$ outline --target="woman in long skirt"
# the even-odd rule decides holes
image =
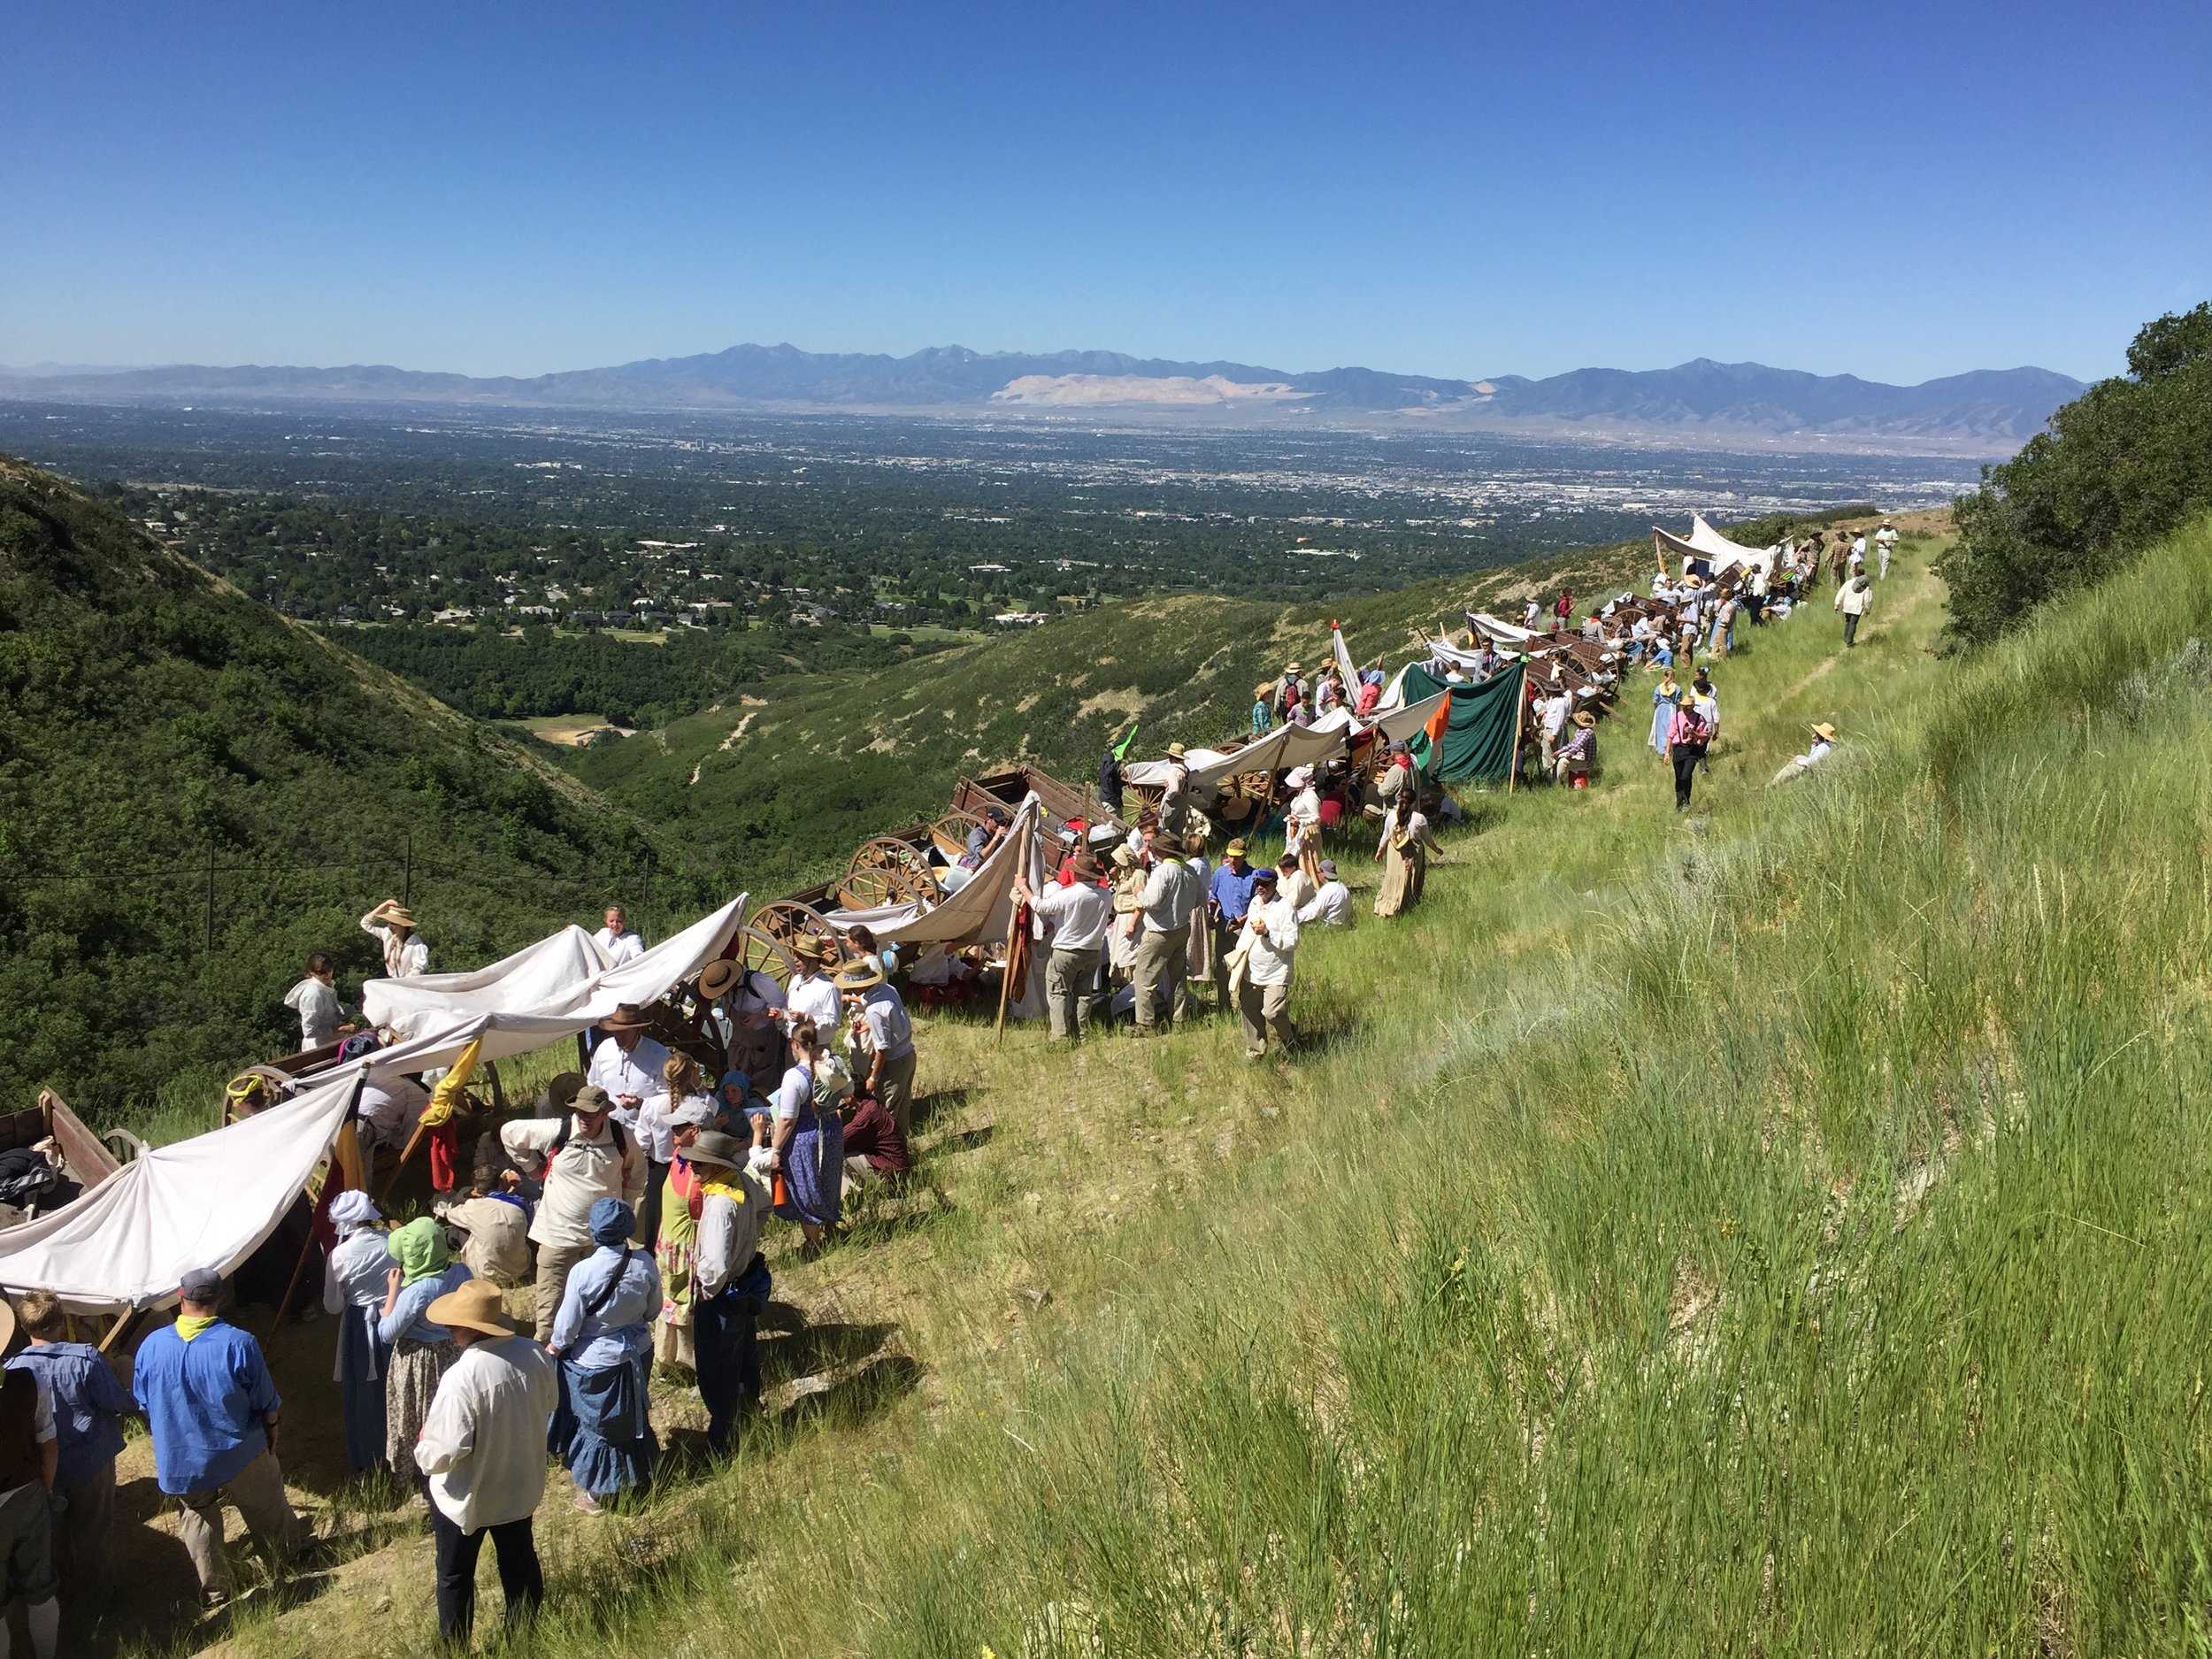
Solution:
[[[664,1186],[659,1236],[654,1253],[664,1290],[660,1317],[654,1328],[654,1359],[658,1364],[696,1371],[691,1294],[699,1224],[695,1207],[703,1204],[702,1179],[679,1145]]]
[[[658,1445],[649,1421],[650,1323],[662,1307],[662,1282],[652,1256],[629,1243],[637,1221],[630,1207],[617,1198],[602,1197],[593,1203],[588,1219],[595,1250],[571,1271],[549,1343],[560,1360],[561,1402],[549,1427],[549,1448],[561,1456],[578,1488],[577,1509],[595,1514],[608,1500],[650,1486]]]
[[[1654,712],[1649,738],[1650,747],[1663,757],[1667,753],[1669,735],[1675,710],[1682,702],[1683,691],[1669,667],[1663,673],[1653,694]]]
[[[457,1356],[449,1331],[424,1317],[429,1303],[471,1279],[465,1264],[451,1259],[443,1225],[434,1217],[425,1216],[388,1234],[385,1248],[397,1264],[389,1268],[378,1335],[389,1349],[386,1397],[386,1455],[393,1470],[422,1483],[414,1458],[415,1446],[441,1378]]]
[[[815,1064],[824,1052],[812,1023],[802,1020],[793,1022],[791,1041],[794,1062],[776,1092],[772,1140],[780,1196],[774,1213],[801,1226],[810,1250],[819,1248],[828,1229],[841,1219],[843,1165],[843,1126],[836,1112],[818,1110],[814,1094]]]
[[[339,1317],[334,1379],[339,1383],[348,1471],[357,1475],[383,1464],[386,1455],[386,1373],[389,1356],[378,1332],[387,1294],[389,1261],[378,1210],[365,1191],[351,1188],[337,1195],[328,1211],[341,1240],[326,1259],[325,1311]]]

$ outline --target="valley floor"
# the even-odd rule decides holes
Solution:
[[[2199,1340],[2212,1298],[2201,1243],[2206,1133],[2198,1115],[2211,874],[2200,838],[2212,663],[2212,533],[1978,658],[1936,657],[1939,586],[1916,540],[1851,653],[1822,599],[1717,665],[1724,733],[1693,814],[1678,818],[1635,689],[1601,731],[1599,789],[1476,794],[1419,910],[1301,947],[1294,1063],[1245,1068],[1227,1022],[1053,1054],[1038,1033],[941,1017],[921,1029],[935,1193],[878,1214],[818,1263],[772,1256],[788,1350],[774,1415],[727,1468],[674,1478],[640,1515],[583,1520],[553,1497],[540,1515],[552,1597],[533,1654],[1052,1655],[1320,1652],[2179,1651],[2204,1642],[2212,1577]],[[429,1547],[411,1515],[321,1508],[341,1564],[238,1613],[227,1640],[241,1654],[419,1651],[431,1631]],[[1842,749],[1800,783],[1764,787],[1818,719],[1841,727]]]

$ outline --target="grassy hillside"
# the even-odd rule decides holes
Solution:
[[[1110,603],[1021,633],[949,650],[886,672],[824,674],[749,687],[745,695],[641,738],[595,741],[570,763],[588,783],[721,861],[727,876],[764,893],[789,891],[834,865],[865,835],[943,810],[953,776],[1033,761],[1073,785],[1094,780],[1104,748],[1133,716],[1142,721],[1138,753],[1158,753],[1171,739],[1208,743],[1245,731],[1254,687],[1295,658],[1310,669],[1329,657],[1328,622],[1339,618],[1362,664],[1387,651],[1394,667],[1428,630],[1464,626],[1464,608],[1504,604],[1539,590],[1548,603],[1562,579],[1589,593],[1644,579],[1649,549],[1638,542],[1322,607],[1190,595]]]
[[[354,918],[409,880],[437,965],[473,965],[595,910],[611,889],[650,910],[695,903],[698,890],[671,870],[653,836],[561,772],[239,594],[52,477],[0,457],[0,1102],[13,1110],[41,1082],[103,1116],[148,1102],[181,1073],[188,1085],[296,1041],[297,1023],[279,1000],[314,949],[339,956],[345,995],[380,965]]]
[[[2212,1468],[2200,1425],[2208,1135],[2193,1095],[2207,1059],[2212,872],[2200,833],[2212,741],[2212,526],[2200,526],[1984,655],[1936,658],[1941,600],[1925,542],[1911,543],[1854,653],[1824,610],[1759,632],[1719,673],[1726,734],[1687,819],[1631,719],[1608,726],[1597,790],[1482,798],[1411,916],[1308,941],[1292,1010],[1310,1039],[1294,1065],[1241,1068],[1220,1024],[1065,1054],[942,1016],[921,1029],[935,1177],[958,1203],[875,1219],[813,1264],[775,1245],[778,1294],[823,1350],[904,1359],[810,1413],[789,1396],[731,1470],[672,1480],[642,1516],[595,1523],[550,1513],[550,1655],[670,1652],[718,1630],[761,1652],[955,1655],[1322,1652],[2181,1652],[2199,1649],[2212,1584]],[[427,1630],[426,1545],[411,1538],[342,1567],[340,1589],[239,1632],[242,1652],[397,1651]],[[1813,720],[1831,718],[1846,745],[1821,772],[1778,791],[1764,785]]]

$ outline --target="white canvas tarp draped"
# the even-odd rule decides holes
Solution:
[[[1507,622],[1487,612],[1465,612],[1471,629],[1484,634],[1497,643],[1519,646],[1540,637],[1538,633]]]
[[[1015,876],[1023,875],[1033,891],[1044,884],[1041,799],[1032,792],[1015,810],[1008,831],[963,887],[930,910],[904,905],[856,911],[831,910],[825,919],[840,930],[864,925],[881,943],[956,945],[1003,944],[1012,923],[1016,902],[1012,889]]]
[[[173,1295],[184,1271],[198,1267],[232,1272],[268,1237],[299,1194],[347,1117],[358,1065],[285,1103],[216,1131],[147,1152],[67,1207],[0,1233],[0,1285],[12,1293],[45,1289],[76,1308],[150,1307]]]
[[[1716,577],[1737,565],[1770,569],[1779,549],[1773,548],[1756,549],[1733,542],[1711,527],[1701,515],[1694,514],[1689,535],[1682,538],[1655,526],[1653,534],[1662,548],[1684,559],[1694,558],[1708,562]]]
[[[480,1013],[511,1010],[541,1010],[557,1005],[611,964],[593,935],[572,925],[495,963],[470,972],[434,974],[402,979],[373,979],[363,986],[363,1011],[368,1025],[408,1038]]]
[[[1446,690],[1382,716],[1373,723],[1373,727],[1389,742],[1407,741],[1415,733],[1425,729],[1430,717],[1450,694]]]
[[[1360,728],[1348,710],[1339,707],[1318,718],[1310,726],[1285,726],[1235,750],[1190,749],[1185,756],[1191,793],[1203,802],[1230,777],[1263,771],[1279,771],[1333,759],[1345,752],[1348,741]],[[1164,759],[1135,763],[1124,767],[1124,778],[1130,782],[1154,787],[1166,784],[1171,763]]]
[[[623,1003],[648,1004],[658,1000],[724,953],[741,926],[749,896],[743,895],[641,955],[617,967],[600,967],[570,982],[533,973],[489,979],[499,968],[531,958],[534,951],[559,942],[560,934],[474,975],[430,976],[402,980],[372,980],[365,990],[365,1008],[380,1006],[370,993],[385,987],[382,995],[404,995],[413,1034],[372,1056],[372,1075],[381,1076],[446,1065],[479,1036],[485,1040],[479,1058],[488,1061],[524,1053],[584,1030],[612,1014]],[[488,981],[444,992],[422,990],[442,979]],[[541,994],[536,1001],[524,1000],[526,987]]]

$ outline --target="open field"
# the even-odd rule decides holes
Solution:
[[[550,1510],[555,1610],[534,1652],[664,1651],[701,1628],[741,1631],[761,1651],[917,1654],[1284,1651],[2180,1650],[2204,1597],[2205,1449],[2192,1425],[2208,1285],[2195,1237],[2207,1137],[2185,1103],[2203,1050],[2207,867],[2193,831],[2212,725],[2199,688],[2212,613],[2212,534],[2191,541],[1978,659],[1932,657],[1935,586],[1914,542],[1859,650],[1844,656],[1824,608],[1759,632],[1719,671],[1725,737],[1695,815],[1678,820],[1634,709],[1604,730],[1605,782],[1591,795],[1479,795],[1418,911],[1311,941],[1302,953],[1297,1064],[1242,1069],[1221,1025],[1049,1055],[1037,1035],[939,1017],[923,1033],[934,1180],[956,1207],[917,1196],[815,1264],[776,1256],[779,1299],[837,1334],[824,1405],[775,1421],[728,1471],[672,1488],[638,1517],[585,1523]],[[342,1587],[237,1633],[242,1652],[398,1651],[428,1628],[426,1544],[407,1539],[339,1569]],[[1814,719],[1833,718],[1847,744],[1824,773],[1771,794],[1762,786]]]
[[[626,736],[634,734],[619,727],[610,727],[603,716],[585,713],[569,715],[527,718],[516,722],[541,740],[562,747],[574,747],[581,744],[595,733],[612,729]]]

